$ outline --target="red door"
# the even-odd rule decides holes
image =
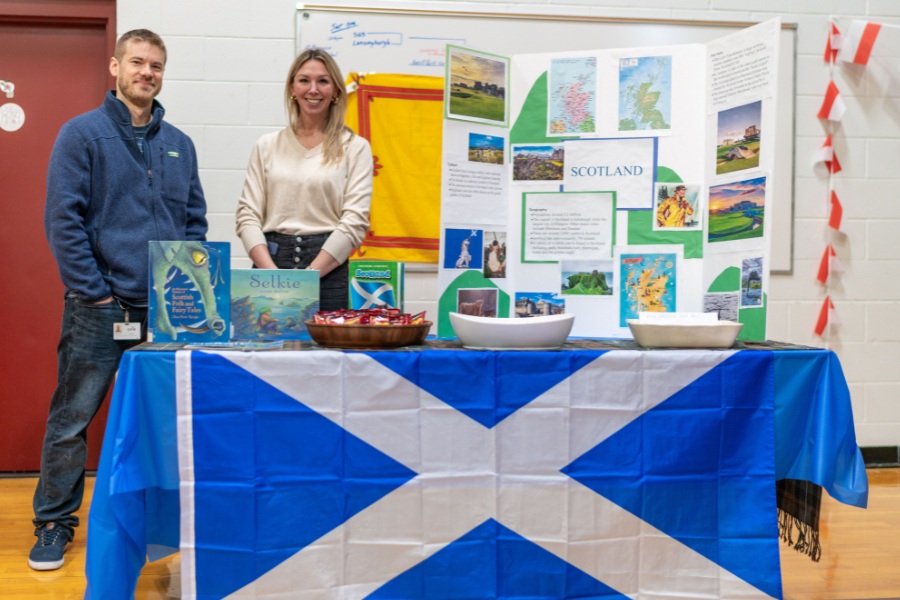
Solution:
[[[105,91],[114,85],[107,69],[114,42],[115,1],[78,3],[53,2],[29,3],[0,0],[0,77],[14,85],[12,99],[0,91],[0,115],[18,113],[15,107],[2,108],[9,102],[19,106],[24,114],[24,124],[12,132],[9,119],[0,130],[0,207],[0,279],[3,299],[0,311],[2,382],[0,389],[0,471],[35,471],[40,469],[40,453],[50,399],[56,383],[56,345],[58,341],[63,303],[63,288],[44,234],[43,219],[46,173],[49,155],[61,125],[72,117],[100,105]],[[89,470],[96,468],[106,417],[106,408],[90,428]]]

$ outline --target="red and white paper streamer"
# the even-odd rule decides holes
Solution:
[[[816,336],[824,337],[824,334],[840,322],[837,316],[834,305],[829,296],[826,297],[820,310],[818,319],[814,331]]]
[[[836,174],[842,169],[833,147],[832,136],[833,135],[829,134],[819,150],[816,159],[816,166],[824,168],[828,174]]]
[[[846,105],[834,81],[830,81],[826,91],[825,97],[817,115],[818,118],[836,122],[840,121],[846,110]]]
[[[830,25],[830,31],[824,55],[824,62],[833,64],[836,60],[839,51],[842,45],[843,37],[840,32],[835,23],[831,20]]]
[[[863,65],[868,63],[874,45],[881,29],[881,24],[860,20],[852,20],[837,57],[840,61]]]
[[[824,285],[828,282],[831,273],[839,273],[843,272],[843,267],[832,245],[828,244],[822,257],[817,276],[817,280]]]
[[[829,227],[837,231],[841,231],[842,225],[843,209],[836,192],[832,189],[830,197],[830,202],[831,206],[829,216],[829,221],[828,223]]]

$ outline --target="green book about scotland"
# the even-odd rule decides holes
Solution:
[[[381,307],[396,308],[403,310],[404,298],[404,263],[399,261],[373,261],[355,260],[350,262],[349,269],[349,308],[356,310]]]
[[[149,262],[148,342],[204,342],[227,341],[229,337],[230,305],[230,243],[207,241],[150,241],[148,250]]]
[[[319,307],[320,284],[318,271],[286,269],[233,269],[231,273],[231,341],[290,340],[307,340],[311,339],[305,324],[306,320],[312,320]]]

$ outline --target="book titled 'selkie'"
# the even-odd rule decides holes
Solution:
[[[399,261],[374,261],[354,260],[349,263],[349,308],[357,310],[380,307],[395,308],[403,310],[404,298],[404,263]]]
[[[231,304],[232,340],[307,340],[311,339],[305,324],[306,320],[312,320],[319,307],[319,272],[314,270],[272,269],[233,269],[231,275]]]
[[[149,246],[149,277],[148,342],[185,342],[189,343],[227,341],[230,334],[230,244],[226,242],[194,241],[150,241]]]

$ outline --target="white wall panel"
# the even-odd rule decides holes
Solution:
[[[797,23],[797,104],[795,150],[795,257],[793,274],[773,276],[770,288],[769,330],[772,339],[832,347],[840,356],[853,398],[858,440],[861,445],[900,445],[900,368],[900,244],[896,243],[900,214],[900,102],[900,77],[887,77],[886,68],[900,72],[900,63],[875,64],[868,68],[830,67],[822,61],[830,15],[900,24],[900,3],[895,0],[687,0],[571,0],[567,2],[525,1],[501,4],[501,12],[530,12],[595,16],[742,21],[761,20],[777,14],[786,22]],[[294,55],[295,0],[164,0],[157,2],[118,0],[118,31],[145,26],[162,34],[170,49],[170,64],[161,100],[168,108],[168,118],[194,138],[210,207],[210,238],[232,241],[236,267],[250,266],[233,233],[233,213],[250,150],[260,134],[284,126],[281,92],[286,70]],[[825,291],[815,280],[826,230],[828,184],[812,171],[813,158],[824,138],[824,126],[815,116],[831,74],[847,100],[848,111],[841,126],[835,129],[835,147],[844,170],[833,179],[844,208],[846,236],[832,238],[846,270],[829,290],[843,323],[827,341],[812,334]],[[407,309],[436,311],[437,288],[434,273],[408,272]],[[410,2],[387,0],[369,5],[437,9],[483,10],[499,5],[485,2]],[[362,0],[331,0],[330,5],[366,5]]]

